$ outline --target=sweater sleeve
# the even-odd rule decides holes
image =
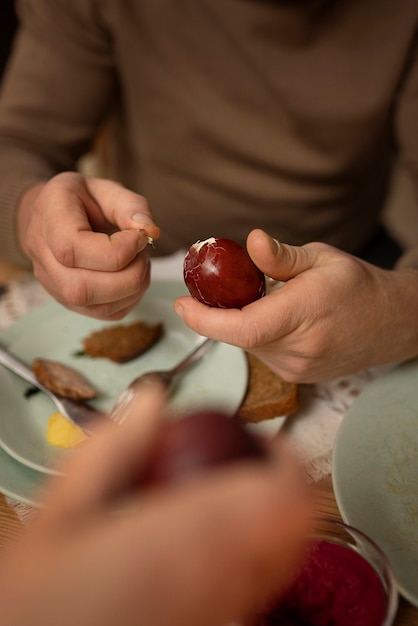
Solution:
[[[20,27],[7,71],[2,84],[0,98],[0,255],[12,262],[21,264],[28,262],[18,248],[15,236],[15,207],[23,191],[34,183],[45,180],[62,171],[74,169],[80,156],[88,150],[107,111],[115,86],[115,79],[111,40],[107,32],[103,12],[106,1],[89,0],[21,0],[18,5]]]
[[[406,65],[404,78],[400,83],[395,105],[395,136],[401,160],[405,168],[411,175],[415,193],[415,207],[418,215],[418,31],[415,40],[415,46],[411,49],[410,56]],[[418,246],[407,250],[399,260],[397,266],[399,268],[418,268]]]

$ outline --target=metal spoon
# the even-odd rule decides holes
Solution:
[[[41,384],[37,379],[29,366],[11,353],[4,347],[0,345],[0,363],[28,382],[42,391],[53,401],[59,412],[79,426],[88,434],[92,434],[95,424],[104,419],[111,419],[120,423],[123,419],[122,411],[142,384],[159,379],[167,389],[178,374],[182,373],[202,357],[215,342],[211,339],[207,339],[170,370],[147,372],[135,378],[119,396],[112,409],[110,415],[101,412],[84,402],[58,396]]]
[[[7,350],[6,348],[0,345],[0,363],[23,379],[39,389],[51,399],[57,408],[59,412],[90,434],[92,424],[103,418],[108,418],[108,416],[87,404],[83,402],[61,397],[55,394],[39,382],[29,366]]]
[[[217,341],[210,339],[205,339],[202,343],[177,364],[176,366],[168,370],[159,370],[146,372],[136,377],[120,395],[113,407],[111,411],[111,416],[113,420],[121,423],[125,417],[125,409],[142,385],[158,381],[167,389],[169,388],[177,376],[187,370],[204,356],[207,352]]]

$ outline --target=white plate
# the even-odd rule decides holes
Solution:
[[[368,534],[385,552],[392,566],[401,594],[418,607],[418,360],[413,360],[398,367],[370,384],[352,404],[339,429],[335,443],[332,472],[334,489],[338,507],[344,520]]]
[[[34,507],[39,507],[42,496],[45,491],[45,483],[46,475],[28,467],[15,460],[0,447],[0,492],[18,502]]]
[[[19,320],[0,336],[0,342],[29,365],[36,356],[60,361],[76,368],[90,380],[99,391],[99,396],[92,404],[103,410],[109,410],[119,394],[134,377],[145,371],[172,367],[203,339],[186,327],[174,312],[168,290],[155,284],[150,295],[146,295],[138,307],[122,323],[129,323],[137,319],[148,321],[162,321],[165,328],[165,335],[152,349],[129,363],[117,364],[107,359],[96,359],[74,356],[82,347],[82,339],[92,331],[110,324],[72,313],[55,302],[34,310]],[[1,366],[0,373],[0,446],[17,461],[35,470],[49,474],[58,473],[55,467],[58,456],[75,453],[51,447],[45,440],[48,418],[56,410],[51,400],[41,393],[25,397],[29,384]],[[209,404],[233,412],[240,406],[246,390],[248,374],[245,356],[241,350],[225,344],[217,344],[207,354],[187,375],[182,378],[171,399],[172,410],[178,411]],[[170,299],[158,297],[158,293],[162,293]]]

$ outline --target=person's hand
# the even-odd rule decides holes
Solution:
[[[261,299],[239,310],[210,308],[188,297],[179,298],[175,303],[175,309],[189,327],[201,334],[245,349],[261,358],[271,369],[288,381],[299,382],[316,382],[337,377],[374,365],[409,358],[418,354],[418,272],[414,270],[390,271],[381,269],[325,244],[313,243],[298,247],[278,243],[261,230],[254,230],[248,236],[247,249],[254,262],[269,278],[286,283]]]
[[[166,487],[138,488],[139,477],[150,447],[161,425],[164,408],[161,395],[150,388],[141,392],[133,403],[124,408],[123,426],[110,425],[81,448],[64,469],[67,477],[54,479],[41,511],[23,538],[0,563],[0,599],[2,623],[12,626],[27,624],[34,626],[135,626],[142,624],[149,626],[223,626],[252,613],[287,584],[301,556],[313,521],[311,503],[299,465],[279,440],[272,445],[272,459],[236,462]]]
[[[64,173],[31,188],[23,196],[19,205],[17,221],[19,242],[23,251],[32,261],[34,274],[50,294],[69,309],[95,318],[111,320],[121,319],[136,305],[149,285],[150,276],[148,238],[157,239],[160,233],[159,229],[154,223],[145,199],[110,180],[86,177],[76,173]]]

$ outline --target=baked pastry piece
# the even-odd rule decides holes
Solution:
[[[97,394],[96,389],[85,379],[83,375],[69,366],[58,362],[46,359],[39,358],[32,361],[32,370],[37,380],[49,390],[62,397],[70,398],[74,400],[86,400],[94,398]]]
[[[298,395],[298,385],[295,383],[289,383],[273,372],[260,360],[252,354],[247,353],[249,369],[249,381],[246,395],[240,408],[237,414],[241,421],[246,422],[256,423],[276,417],[293,414],[299,408]]]
[[[119,363],[123,363],[129,361],[145,352],[155,344],[161,337],[164,331],[163,324],[159,322],[151,324],[142,321],[138,321],[128,325],[118,325],[106,327],[92,333],[83,340],[83,347],[85,354],[91,357],[103,357]]]

